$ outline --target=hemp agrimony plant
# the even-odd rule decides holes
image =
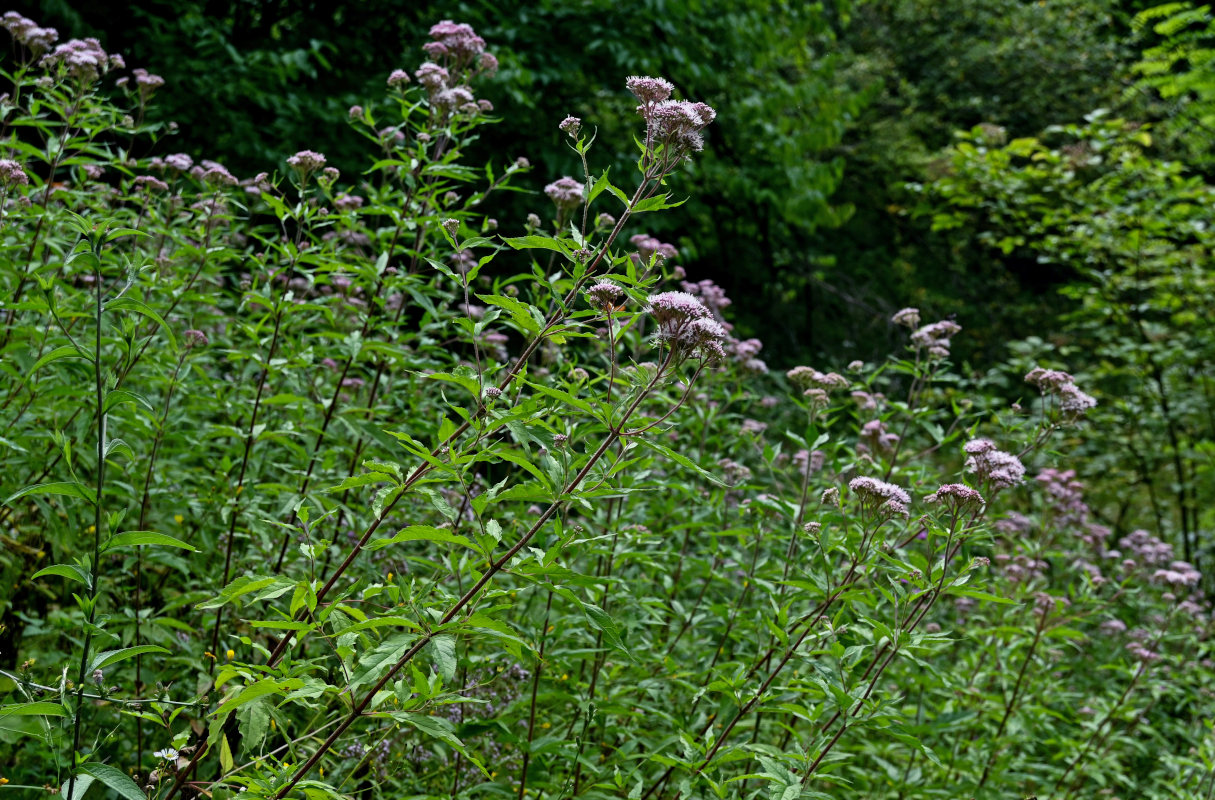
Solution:
[[[421,63],[389,72],[383,94],[350,109],[346,121],[367,140],[369,167],[346,179],[314,141],[250,178],[199,154],[172,152],[173,127],[146,121],[164,81],[87,41],[56,44],[57,34],[13,13],[3,19],[16,44],[0,112],[0,371],[0,569],[10,590],[0,595],[0,791],[154,798],[749,797],[1090,796],[1112,786],[1125,796],[1170,797],[1168,786],[1209,787],[1215,749],[1192,731],[1212,704],[1181,666],[1203,663],[1208,612],[1195,569],[1149,531],[1116,531],[1099,520],[1067,463],[1097,402],[1061,364],[1045,363],[1010,390],[1002,372],[962,378],[950,360],[959,325],[904,308],[889,324],[908,328],[907,346],[884,362],[825,371],[803,364],[769,374],[760,339],[736,337],[725,293],[639,224],[694,190],[683,169],[706,144],[716,112],[657,77],[628,77],[618,100],[636,108],[636,131],[601,130],[578,117],[552,122],[582,173],[535,178],[525,155],[473,167],[465,153],[499,119],[485,96],[499,61],[470,26],[443,20],[431,28]],[[596,141],[633,136],[637,171],[625,181],[598,162]],[[524,219],[508,218],[507,192],[533,204]],[[1149,760],[1135,742],[1145,735],[1160,740]]]

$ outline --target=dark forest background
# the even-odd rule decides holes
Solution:
[[[503,119],[481,144],[485,160],[525,155],[538,165],[535,189],[562,174],[576,174],[576,156],[562,145],[555,123],[569,113],[616,134],[631,123],[631,98],[622,88],[627,74],[664,74],[683,96],[706,100],[721,111],[704,157],[692,164],[682,190],[691,200],[652,232],[679,244],[691,278],[713,278],[733,298],[742,333],[761,337],[777,362],[803,356],[868,357],[887,351],[894,337],[885,319],[904,305],[921,305],[929,315],[953,314],[973,335],[966,356],[999,355],[1005,341],[1045,328],[1064,307],[1055,289],[1075,275],[1016,250],[999,258],[962,240],[934,235],[906,184],[931,179],[955,133],[982,124],[1003,127],[1007,139],[1037,135],[1053,124],[1078,122],[1093,109],[1120,104],[1138,49],[1129,22],[1143,4],[1094,0],[1058,4],[1009,0],[882,0],[819,3],[723,0],[418,2],[273,2],[257,0],[144,0],[79,4],[50,0],[25,10],[69,36],[96,35],[107,49],[166,78],[154,112],[181,126],[171,148],[224,162],[244,176],[268,169],[303,146],[323,151],[350,176],[366,165],[364,142],[345,122],[347,107],[380,94],[388,71],[416,68],[428,26],[443,17],[469,22],[492,44],[502,63],[501,77],[485,90]],[[603,160],[612,146],[620,170],[634,157],[625,136],[603,137],[596,155]],[[502,211],[504,218],[520,220],[541,199],[533,195]]]

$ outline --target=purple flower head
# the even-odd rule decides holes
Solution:
[[[961,326],[950,320],[943,320],[921,327],[912,334],[911,341],[918,348],[926,349],[930,358],[937,359],[944,358],[949,355],[952,337],[961,331]]]
[[[988,439],[974,439],[965,445],[964,450],[969,456],[964,466],[967,471],[975,473],[981,481],[987,481],[992,489],[1010,488],[1021,483],[1025,473],[1025,468],[1017,456],[1000,450]]]
[[[449,111],[471,104],[475,105],[474,96],[468,88],[463,86],[442,89],[432,95],[432,103],[441,109]]]
[[[911,329],[915,329],[920,324],[920,314],[918,308],[902,308],[892,316],[891,320],[894,324],[904,326]]]
[[[220,163],[209,160],[203,160],[200,165],[192,168],[189,173],[199,181],[216,186],[235,186],[240,182]]]
[[[153,191],[157,191],[161,192],[168,191],[169,187],[167,183],[157,178],[147,175],[135,177],[133,183],[133,187],[137,189],[144,189],[149,192]],[[2,166],[0,166],[0,171],[2,171]]]
[[[707,307],[716,312],[732,305],[732,300],[726,296],[724,290],[712,281],[707,279],[696,282],[681,281],[681,286],[685,291],[698,297]],[[661,244],[659,250],[661,253]]]
[[[183,332],[183,337],[188,347],[199,346],[205,346],[209,341],[207,336],[203,331],[195,329],[190,329]]]
[[[93,83],[113,66],[117,66],[111,57],[107,55],[96,38],[74,39],[59,45],[52,51],[43,56],[39,63],[45,69],[61,69],[70,76],[85,83]]]
[[[571,138],[576,139],[581,129],[581,120],[573,116],[566,116],[558,126],[561,131],[565,133]]]
[[[29,181],[28,177],[24,170],[18,162],[10,159],[0,159],[0,183],[6,187],[10,187],[16,185],[28,185]]]
[[[349,211],[356,210],[362,207],[364,203],[364,199],[360,196],[347,194],[340,194],[334,200],[335,207],[342,211]]]
[[[816,387],[812,387],[805,390],[803,394],[811,408],[817,410],[821,410],[827,408],[830,404],[830,398],[827,392],[821,388]]]
[[[27,47],[36,54],[46,51],[58,38],[58,32],[52,28],[41,28],[33,21],[14,11],[10,11],[5,13],[0,21],[0,26],[6,28],[17,42]]]
[[[433,62],[426,62],[421,64],[414,74],[417,79],[429,92],[433,96],[446,87],[450,75],[447,69]]]
[[[616,307],[618,301],[624,294],[624,290],[619,286],[609,281],[601,280],[591,287],[587,292],[587,299],[593,307],[602,310],[606,310]]]
[[[287,164],[303,175],[307,175],[325,166],[326,162],[326,158],[323,154],[309,150],[302,150],[287,159]]]
[[[1074,378],[1068,373],[1058,370],[1048,370],[1041,367],[1036,367],[1025,375],[1025,381],[1037,387],[1045,393],[1057,393],[1063,386],[1074,383]]]
[[[392,71],[387,79],[387,85],[394,88],[398,87],[402,87],[410,82],[410,77],[407,71],[400,69],[396,69]]]
[[[638,249],[638,255],[642,263],[648,264],[656,255],[659,262],[664,262],[678,257],[678,252],[674,246],[660,241],[656,238],[645,234],[637,234],[629,238],[631,243]]]
[[[350,120],[361,120],[364,116],[364,110],[362,106],[358,105],[353,105],[349,108],[348,115]]]
[[[660,327],[666,328],[674,326],[681,326],[685,323],[697,319],[706,319],[710,317],[709,311],[697,298],[685,292],[669,291],[650,296],[647,300],[650,312]]]
[[[699,318],[691,321],[684,329],[682,339],[688,346],[695,347],[714,342],[720,343],[725,337],[726,333],[722,325],[712,318]]]
[[[584,196],[583,192],[584,188],[582,183],[571,177],[563,177],[545,186],[544,192],[554,203],[560,213],[565,213],[572,210],[581,204]]]
[[[467,64],[475,57],[483,53],[486,46],[484,39],[477,35],[474,29],[466,23],[455,23],[450,20],[443,20],[429,28],[429,33],[435,44],[442,45],[442,54],[449,56],[460,64]]]
[[[487,75],[493,76],[499,69],[499,61],[492,53],[484,52],[478,58],[478,65],[481,71]]]
[[[660,78],[637,76],[631,76],[626,79],[626,86],[643,105],[650,105],[667,100],[672,94],[674,87],[669,81]]]
[[[183,153],[177,153],[164,157],[163,162],[158,162],[155,158],[152,163],[152,166],[157,167],[162,163],[164,167],[181,172],[188,171],[193,165],[193,161],[191,157]]]
[[[925,497],[925,503],[940,503],[948,507],[955,513],[967,508],[976,508],[984,505],[984,500],[981,494],[976,490],[963,484],[952,483],[943,485],[933,493]]]
[[[648,118],[650,133],[654,141],[683,153],[703,150],[703,137],[701,132],[712,122],[716,115],[715,111],[705,104],[686,101],[664,100],[653,107]]]
[[[1073,382],[1065,385],[1059,389],[1059,407],[1066,418],[1073,419],[1078,418],[1097,404],[1096,399],[1080,390]]]
[[[904,508],[912,502],[909,494],[899,486],[890,483],[869,477],[858,477],[849,482],[849,489],[860,497],[863,502],[874,502],[879,504],[890,502],[901,504]]]

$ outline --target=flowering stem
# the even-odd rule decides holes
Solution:
[[[518,797],[522,800],[526,792],[527,774],[531,756],[531,748],[534,736],[538,687],[542,673],[544,661],[544,655],[553,596],[553,591],[549,589],[546,605],[535,668],[533,674],[529,712],[527,739],[520,770],[519,788]]]
[[[168,386],[149,459],[140,506],[140,514],[136,530],[146,530],[147,515],[150,504],[150,488],[173,394],[180,371],[185,359],[184,351],[178,361]],[[135,636],[134,645],[138,646],[142,643],[141,634],[143,548],[136,548],[137,561],[136,565],[134,609],[135,615]],[[136,721],[137,765],[142,764],[143,718],[137,715]],[[136,672],[135,691],[140,693],[142,685],[142,655],[137,655],[135,661]]]
[[[255,430],[262,398],[279,340],[284,313],[281,307],[284,298],[280,295],[279,301],[280,307],[275,310],[274,328],[271,341],[259,379],[254,403],[245,440],[241,464],[238,474],[225,549],[225,559],[221,586],[227,586],[229,579],[236,526],[239,518],[240,498],[255,437]],[[221,606],[217,611],[211,642],[211,652],[216,654],[225,607]],[[216,660],[211,660],[210,671],[214,672]]]
[[[998,742],[1013,711],[1029,665],[1043,633],[1050,606],[1043,603],[1033,640],[1032,640],[1020,669],[1011,694],[1005,706],[1004,712],[993,738],[993,745],[988,757],[977,789],[982,789],[986,782],[999,751]]]
[[[485,587],[559,510],[567,503],[563,498],[576,490],[582,483],[595,465],[621,437],[620,428],[613,429],[570,482],[565,486],[557,499],[545,509],[519,541],[489,566],[481,576],[442,617],[438,622],[439,628],[452,622],[464,608],[474,601]],[[273,795],[274,800],[280,800],[306,775],[349,727],[361,716],[376,694],[396,676],[430,641],[436,634],[432,631],[425,632],[368,692],[290,780]],[[630,405],[621,424],[637,409],[671,364],[672,356],[668,355],[667,359],[647,386]],[[172,790],[165,800],[173,795]]]
[[[87,595],[87,622],[76,684],[76,702],[73,714],[72,752],[69,763],[70,773],[67,797],[73,798],[76,779],[76,757],[79,752],[83,713],[83,695],[93,633],[95,629],[96,607],[100,576],[100,545],[103,522],[103,495],[105,484],[106,414],[104,410],[105,393],[104,378],[101,364],[102,352],[102,330],[104,309],[100,246],[93,244],[95,288],[95,345],[93,361],[95,387],[97,454],[96,494],[94,500],[94,522],[91,572]]]

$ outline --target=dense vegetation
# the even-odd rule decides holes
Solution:
[[[1215,283],[1209,263],[1215,195],[1209,183],[1215,20],[1205,7],[967,0],[835,3],[727,2],[422,4],[230,2],[130,3],[120,28],[106,4],[8,12],[0,161],[0,797],[615,798],[1163,798],[1215,796],[1210,586],[1215,468]]]

